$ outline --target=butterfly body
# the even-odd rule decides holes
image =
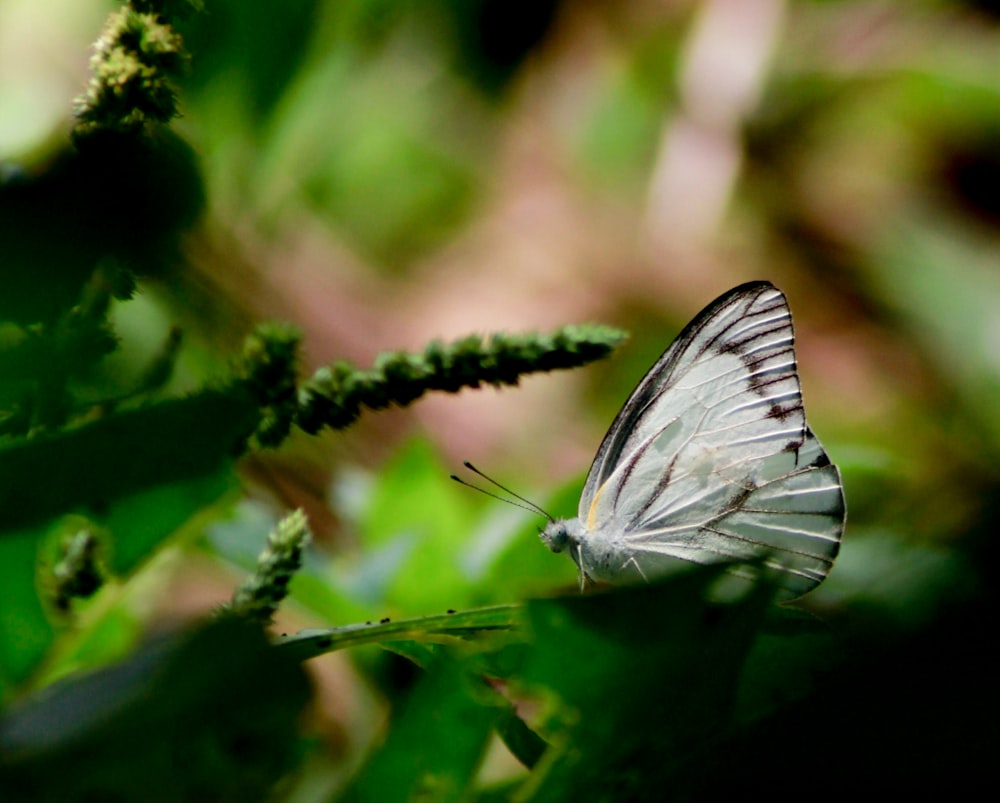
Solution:
[[[806,423],[796,365],[790,313],[784,295],[768,282],[752,282],[730,290],[703,310],[664,352],[629,397],[601,444],[587,478],[576,518],[550,522],[540,537],[554,551],[567,551],[587,578],[611,582],[660,576],[686,563],[763,563],[775,570],[785,588],[794,596],[807,592],[824,578],[838,550],[846,512],[839,473]]]

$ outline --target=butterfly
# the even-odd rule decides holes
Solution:
[[[787,595],[800,596],[824,580],[837,554],[846,516],[840,473],[806,423],[796,362],[791,314],[784,294],[767,281],[754,281],[733,288],[708,305],[679,334],[630,395],[600,445],[584,485],[577,518],[552,520],[539,535],[552,552],[569,552],[584,578],[614,583],[660,576],[687,562],[703,564],[726,562],[752,573],[752,566],[766,566]]]

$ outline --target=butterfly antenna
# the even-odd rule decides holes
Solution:
[[[461,484],[499,500],[542,516],[551,522],[555,519],[546,511],[535,503],[516,493],[479,470],[470,461],[465,461],[464,466],[471,471],[506,493],[518,501],[516,502],[511,499],[501,496],[464,480],[453,474],[451,479]]]

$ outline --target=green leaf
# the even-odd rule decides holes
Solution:
[[[470,675],[454,657],[442,655],[430,667],[393,719],[386,741],[362,769],[342,799],[349,802],[403,800],[426,802],[464,800],[485,749],[487,738],[499,710],[495,696],[482,680]]]
[[[716,567],[696,567],[659,584],[571,598],[530,602],[527,613],[535,641],[519,681],[550,700],[548,728],[542,730],[552,745],[523,791],[532,802],[583,799],[590,801],[659,800],[669,796],[670,770],[697,746],[729,724],[741,669],[771,594],[763,585],[736,603],[724,604],[705,602],[706,591],[721,571]]]
[[[350,647],[372,644],[390,645],[404,642],[456,643],[460,639],[465,640],[499,632],[513,632],[520,627],[522,620],[522,606],[505,605],[397,621],[368,622],[327,629],[309,629],[278,640],[279,648],[303,660]],[[412,652],[405,650],[407,656],[412,656]]]
[[[426,612],[461,607],[470,601],[471,576],[462,563],[472,522],[472,503],[449,477],[427,444],[415,441],[399,453],[393,462],[385,468],[372,495],[361,525],[363,540],[368,553],[354,576],[358,592],[408,613]]]
[[[13,443],[0,448],[0,533],[83,508],[102,510],[114,501],[146,489],[206,475],[227,464],[238,454],[255,423],[256,409],[239,393],[219,391],[206,391],[193,396],[110,415],[81,427]]]
[[[183,481],[161,485],[117,499],[106,513],[94,518],[103,523],[113,536],[110,568],[119,575],[126,575],[132,572],[160,545],[200,511],[204,511],[238,484],[230,465],[225,465],[215,472]]]
[[[296,754],[298,717],[309,695],[306,677],[295,659],[269,647],[261,631],[229,620],[220,621],[150,643],[122,664],[55,685],[38,697],[8,710],[0,721],[0,789],[17,801],[145,800],[153,803],[186,800],[255,801],[268,799],[271,786],[291,766]]]
[[[53,633],[36,586],[39,539],[48,526],[27,527],[47,519],[53,521],[70,511],[90,508],[90,520],[103,524],[111,535],[107,557],[108,568],[121,576],[133,572],[163,541],[233,486],[232,453],[246,435],[253,412],[241,399],[215,391],[111,416],[80,428],[0,447],[0,501],[3,512],[0,521],[0,607],[5,613],[0,619],[0,687],[25,681],[51,646]]]
[[[51,644],[53,630],[42,606],[36,586],[37,534],[31,530],[20,530],[0,539],[0,700],[7,698],[10,685],[24,681]]]

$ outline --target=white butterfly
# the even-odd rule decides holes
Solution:
[[[676,560],[703,563],[759,561],[775,570],[779,581],[794,597],[805,593],[824,579],[838,551],[846,513],[840,475],[806,423],[796,365],[791,315],[784,295],[767,281],[745,283],[720,296],[691,321],[660,357],[629,397],[608,431],[591,466],[579,504],[578,518],[551,521],[540,536],[554,552],[568,551],[585,577],[608,582],[655,577],[677,567]]]

